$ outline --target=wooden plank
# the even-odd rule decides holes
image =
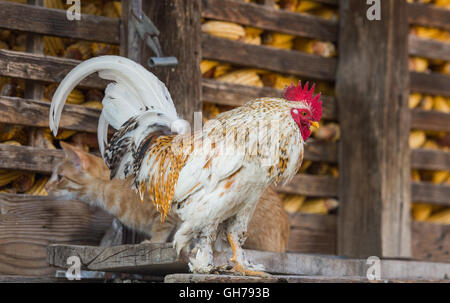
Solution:
[[[222,0],[202,0],[202,17],[233,22],[272,31],[280,32],[293,35],[319,39],[326,41],[337,41],[337,22],[313,16],[291,12],[284,10],[275,10],[270,7],[249,3],[240,3],[236,1]]]
[[[440,205],[450,206],[450,186],[446,185],[438,185],[426,182],[414,182],[412,185],[412,191],[411,195],[412,197],[412,201],[419,202],[423,202],[435,204]]]
[[[0,96],[0,122],[6,123],[17,124],[40,127],[49,127],[49,118],[48,120],[50,106],[49,102],[26,99],[15,97],[8,97]],[[101,111],[100,110],[77,105],[71,105],[69,104],[65,106],[61,117],[60,128],[94,133],[97,132],[98,119]]]
[[[35,147],[23,146],[15,146],[3,144],[0,144],[0,168],[33,171],[45,173],[49,173],[52,172],[54,166],[65,158],[63,150],[54,150]]]
[[[105,230],[110,226],[112,218],[99,210],[94,211],[84,203],[76,201],[66,201],[56,200],[49,197],[22,195],[0,194],[0,275],[9,275],[46,276],[54,276],[55,270],[46,263],[46,248],[49,244],[58,243],[96,245],[100,242]]]
[[[321,80],[334,81],[335,77],[337,62],[336,58],[325,58],[318,56],[307,54],[299,51],[279,49],[270,46],[248,44],[240,41],[234,41],[216,37],[203,33],[202,36],[202,54],[205,59],[223,61],[238,65],[248,66],[284,73]]]
[[[364,257],[375,255],[381,257],[407,257],[411,256],[410,213],[410,159],[408,141],[410,128],[408,104],[409,87],[407,42],[408,30],[406,11],[406,1],[386,0],[381,7],[381,21],[370,21],[365,17],[368,6],[365,1],[353,0],[341,0],[339,8],[340,23],[339,58],[339,67],[336,79],[336,95],[340,108],[345,108],[339,114],[341,133],[339,160],[339,199],[346,202],[340,205],[338,222],[338,254],[349,256]]]
[[[433,5],[428,5],[413,3],[408,3],[407,6],[408,23],[412,24],[430,27],[435,27],[450,31],[450,22],[447,20],[450,20],[450,11]]]
[[[64,37],[115,44],[119,44],[119,19],[85,14],[81,14],[81,20],[68,21],[65,10],[54,9],[2,1],[0,4],[0,27],[15,30],[45,35]]]
[[[282,186],[277,187],[278,192],[293,194],[304,195],[314,197],[336,197],[338,189],[337,188],[338,179],[333,177],[325,176],[308,175],[304,174],[297,174],[289,184]]]
[[[439,280],[407,279],[387,279],[371,281],[364,277],[334,277],[312,276],[288,275],[272,275],[265,277],[248,277],[232,275],[200,274],[170,274],[165,277],[164,282],[167,283],[419,283],[436,283],[434,282],[447,283],[446,279]]]
[[[436,73],[428,73],[410,72],[410,88],[411,92],[415,92],[427,94],[437,95],[441,95],[445,96],[450,97],[450,89],[449,91],[450,83],[450,76],[445,75]]]
[[[48,277],[30,276],[8,275],[0,275],[0,283],[100,283],[105,282],[105,279],[99,278],[84,278],[81,280],[69,280],[64,277],[54,277],[46,276]]]
[[[437,170],[450,170],[450,152],[445,151],[441,150],[419,149],[415,149],[411,151],[411,162],[412,168],[418,169]]]
[[[158,28],[160,31],[160,40],[162,49],[165,56],[176,56],[179,65],[171,67],[160,67],[152,68],[152,70],[158,78],[166,84],[174,101],[178,114],[193,125],[194,121],[194,112],[201,112],[202,108],[201,87],[201,73],[200,69],[201,51],[201,18],[200,14],[201,8],[201,4],[200,0],[176,0],[172,1],[145,1],[143,9]],[[144,53],[144,58],[155,55],[147,48]]]
[[[450,225],[437,224],[426,222],[413,222],[412,227],[412,251],[414,259],[422,260],[440,262],[450,262]]]
[[[283,91],[268,87],[255,87],[228,83],[210,79],[202,79],[202,98],[204,102],[208,102],[220,105],[237,106],[241,106],[253,98],[264,97],[283,97]],[[336,100],[332,97],[328,96],[322,96],[321,98],[323,106],[323,119],[335,120],[337,116]]]
[[[446,131],[449,132],[450,130],[450,114],[446,113],[440,112],[433,110],[413,109],[411,112],[411,128],[426,130]]]
[[[291,213],[289,216],[291,227],[287,250],[290,252],[309,253],[336,255],[337,251],[336,246],[336,228],[337,220],[336,215],[323,215],[299,213]]]
[[[67,268],[66,260],[70,256],[77,255],[81,260],[82,268],[94,270],[134,273],[157,273],[163,271],[167,273],[178,273],[187,271],[186,260],[177,258],[175,250],[168,244],[148,244],[126,245],[105,248],[89,246],[67,245],[52,245],[48,247],[48,263],[60,267]],[[366,277],[366,272],[370,265],[366,265],[366,259],[349,259],[340,257],[291,253],[277,253],[249,250],[245,250],[247,258],[254,264],[262,264],[268,273],[291,275],[303,275],[337,277]],[[450,274],[450,264],[394,260],[380,260],[381,279],[442,279]],[[230,264],[231,251],[216,254],[213,263],[217,266]]]
[[[0,50],[0,75],[10,77],[57,83],[61,81],[70,70],[80,63],[80,61],[70,59],[46,56],[35,54],[19,52],[7,50]],[[80,86],[90,87],[103,89],[106,85],[107,81],[100,79],[95,74],[80,82]]]
[[[443,60],[450,61],[450,43],[438,41],[430,39],[426,39],[418,37],[414,35],[409,35],[409,54],[411,55],[423,57],[433,59],[438,59]]]
[[[331,250],[336,247],[337,223],[337,215],[319,215],[296,213],[290,215],[291,230],[288,245],[288,252],[331,254],[335,255],[336,251]],[[450,262],[450,225],[438,224],[427,222],[423,222],[413,221],[411,226],[412,230],[412,258],[418,260],[440,262]]]
[[[50,245],[47,250],[47,260],[49,264],[59,267],[66,268],[68,267],[66,260],[70,256],[74,255],[79,257],[82,265],[82,269],[109,272],[115,272],[157,274],[163,274],[173,272],[187,272],[188,268],[186,262],[178,258],[175,251],[172,247],[171,243],[156,243],[154,244],[147,244],[125,245],[109,247],[86,246],[70,245]]]

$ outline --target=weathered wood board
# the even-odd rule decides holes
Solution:
[[[79,256],[83,269],[88,270],[154,274],[160,272],[161,274],[187,272],[186,259],[177,257],[175,251],[170,244],[163,244],[148,244],[126,245],[104,248],[89,246],[63,245],[53,245],[48,247],[48,262],[52,265],[67,268],[67,258],[71,256]],[[246,250],[246,254],[249,260],[255,264],[263,264],[267,272],[276,274],[291,275],[301,275],[335,277],[366,277],[367,271],[371,265],[366,264],[366,259],[352,259],[333,256],[287,253],[283,254],[250,250]],[[380,267],[381,279],[444,279],[450,277],[450,264],[426,262],[397,260],[380,260]],[[214,262],[217,266],[230,264],[230,252],[216,254]]]
[[[106,229],[110,226],[112,218],[101,210],[91,210],[85,203],[74,201],[60,201],[47,197],[24,195],[0,194],[0,275],[12,275],[35,276],[54,275],[55,269],[49,266],[46,260],[46,249],[49,244],[62,243],[74,244],[97,245],[100,241]]]

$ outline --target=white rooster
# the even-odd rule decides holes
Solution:
[[[260,196],[272,183],[287,182],[295,175],[301,164],[303,156],[303,145],[310,135],[310,126],[317,126],[323,112],[319,95],[313,96],[314,86],[309,89],[307,83],[304,88],[292,84],[285,90],[284,98],[262,98],[251,100],[244,105],[219,115],[202,129],[191,134],[189,124],[178,117],[172,99],[165,85],[142,66],[126,58],[115,56],[104,56],[88,60],[75,67],[60,84],[53,97],[50,113],[50,127],[56,136],[63,107],[69,93],[79,82],[96,71],[101,78],[113,81],[106,88],[98,129],[98,138],[101,153],[111,171],[111,178],[132,178],[134,187],[142,196],[144,191],[148,191],[163,220],[169,211],[173,211],[180,219],[182,223],[175,235],[173,243],[178,253],[193,243],[195,256],[190,259],[189,268],[196,273],[208,273],[214,270],[213,253],[228,240],[233,252],[234,271],[246,275],[262,275],[262,267],[250,265],[241,247],[245,240],[247,227]],[[107,139],[108,124],[117,129],[108,145]]]

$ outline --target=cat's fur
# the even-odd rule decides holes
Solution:
[[[78,199],[91,205],[100,207],[117,218],[126,226],[142,232],[151,237],[151,242],[167,242],[176,229],[178,221],[174,214],[169,213],[164,223],[160,223],[160,215],[147,195],[143,196],[145,201],[141,202],[139,196],[131,187],[131,180],[109,179],[110,172],[102,159],[63,142],[61,144],[66,154],[66,158],[56,166],[46,188],[49,194],[64,199]],[[269,188],[262,196],[257,206],[253,217],[249,224],[247,241],[243,247],[251,249],[278,252],[285,252],[289,235],[289,219],[283,208],[282,201],[273,189]]]

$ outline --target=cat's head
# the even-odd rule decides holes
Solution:
[[[99,181],[109,180],[109,171],[102,158],[90,154],[78,148],[63,142],[60,143],[64,151],[66,156],[64,160],[55,166],[51,177],[45,187],[49,195],[65,199],[82,199],[85,194]]]

